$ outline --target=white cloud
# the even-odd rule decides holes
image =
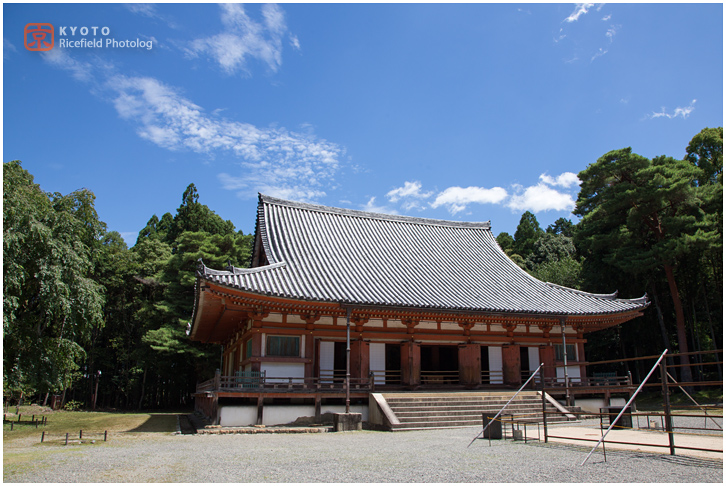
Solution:
[[[539,178],[542,182],[548,185],[553,186],[558,186],[566,188],[570,187],[574,185],[579,185],[580,181],[576,174],[569,172],[565,172],[554,178],[546,174],[541,174]]]
[[[661,108],[661,112],[654,112],[647,117],[651,119],[664,117],[670,119],[672,119],[680,116],[684,119],[688,117],[695,108],[696,99],[693,99],[688,107],[677,107],[672,114],[666,113],[665,108]]]
[[[434,193],[430,192],[421,193],[422,184],[418,181],[411,182],[405,181],[404,186],[392,190],[387,193],[386,196],[391,202],[397,202],[401,199],[410,198],[424,199],[429,197]]]
[[[542,182],[534,186],[530,186],[525,189],[520,186],[514,186],[519,193],[512,196],[506,204],[510,209],[518,211],[523,211],[527,210],[536,213],[541,211],[556,210],[556,211],[571,210],[575,208],[575,202],[572,195],[560,192],[548,186],[546,183]]]
[[[422,184],[418,181],[411,182],[406,181],[403,186],[389,191],[386,195],[389,201],[395,203],[402,200],[402,207],[406,212],[414,209],[423,210],[427,207],[421,201],[432,196],[434,192],[421,192]]]
[[[368,212],[381,213],[386,214],[390,214],[394,215],[398,214],[396,211],[387,207],[378,205],[375,204],[375,197],[371,197],[369,201],[365,205],[361,206],[362,210]]]
[[[451,214],[455,214],[466,209],[467,205],[472,203],[487,204],[497,204],[502,202],[507,196],[507,191],[500,187],[495,187],[490,189],[472,186],[465,188],[457,187],[450,187],[438,194],[431,207],[436,208],[442,205],[446,207]]]
[[[228,74],[247,71],[247,60],[253,58],[263,62],[271,71],[276,72],[282,64],[282,41],[287,30],[283,10],[275,4],[263,4],[261,8],[262,22],[254,21],[246,12],[243,6],[239,4],[221,4],[222,11],[221,18],[224,28],[222,32],[213,36],[194,40],[188,46],[185,53],[190,57],[195,58],[202,54],[210,56]],[[292,36],[293,47],[299,48],[299,42],[296,37]]]
[[[607,15],[600,20],[604,21],[607,21],[611,19],[612,15],[610,14]]]
[[[570,23],[577,21],[579,17],[587,13],[590,8],[595,5],[591,3],[580,3],[576,5],[575,10],[563,21]]]

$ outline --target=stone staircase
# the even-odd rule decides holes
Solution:
[[[378,395],[380,409],[388,409],[383,412],[386,417],[392,431],[440,428],[455,428],[477,426],[482,426],[482,414],[487,413],[493,417],[511,398],[515,392],[495,392],[424,393],[386,393]],[[537,392],[527,391],[520,393],[506,408],[502,413],[508,421],[513,413],[516,421],[533,423],[542,421],[542,398]],[[565,409],[558,409],[548,401],[547,406],[547,423],[576,420],[574,416],[566,414]],[[386,403],[381,404],[381,399]]]

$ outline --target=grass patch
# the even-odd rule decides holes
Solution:
[[[121,434],[146,433],[173,433],[176,429],[177,413],[141,413],[48,411],[44,413],[36,414],[36,418],[43,416],[47,417],[47,426],[37,426],[27,423],[32,417],[32,413],[27,415],[21,406],[20,411],[22,423],[13,423],[13,428],[11,432],[9,423],[3,422],[3,439],[6,446],[14,441],[40,435],[45,431],[47,436],[55,438],[63,436],[68,433],[71,438],[78,438],[80,429],[84,431],[84,435],[96,439],[100,436],[102,441],[104,431],[108,431],[110,436]],[[13,415],[8,417],[16,422],[17,418]]]

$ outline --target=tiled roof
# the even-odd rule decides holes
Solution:
[[[476,223],[446,221],[371,213],[287,201],[260,195],[257,226],[258,236],[269,264],[251,269],[230,268],[224,271],[212,270],[200,264],[199,276],[215,283],[255,293],[287,298],[347,304],[481,312],[494,312],[566,315],[593,315],[629,312],[648,306],[647,299],[618,299],[616,294],[591,294],[539,281],[522,270],[505,255],[496,242],[488,222]]]

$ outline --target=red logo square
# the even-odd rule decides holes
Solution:
[[[46,51],[51,50],[54,46],[54,28],[52,24],[48,23],[30,23],[25,26],[24,32],[25,48],[31,51]]]

